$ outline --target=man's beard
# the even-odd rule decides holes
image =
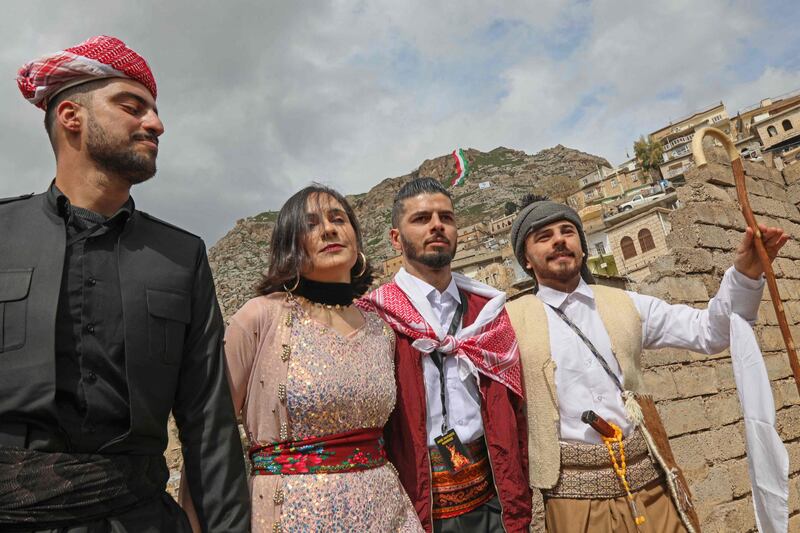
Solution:
[[[580,274],[582,267],[581,263],[576,263],[575,266],[569,267],[571,266],[564,265],[554,270],[546,270],[544,277],[561,281],[570,281]]]
[[[453,259],[454,253],[451,242],[451,248],[447,250],[443,250],[425,253],[420,251],[414,244],[407,240],[403,235],[400,236],[403,246],[403,252],[407,260],[417,262],[432,269],[440,269],[450,265]],[[440,238],[445,238],[442,234]]]
[[[151,178],[156,172],[156,164],[155,157],[151,157],[138,153],[133,149],[132,142],[136,140],[152,140],[153,137],[141,134],[132,137],[126,142],[113,143],[104,128],[92,117],[88,123],[87,146],[87,151],[89,155],[101,168],[126,180],[133,185],[141,183]]]
[[[540,278],[547,279],[551,279],[563,282],[570,281],[581,274],[582,266],[582,260],[577,260],[571,265],[561,263],[556,267],[548,269],[550,260],[546,260],[546,266],[537,273]],[[576,257],[574,253],[566,247],[561,247],[554,252],[568,252],[572,254]]]

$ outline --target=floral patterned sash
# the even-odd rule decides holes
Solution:
[[[250,448],[249,453],[251,459],[253,475],[280,475],[340,473],[365,470],[382,466],[387,463],[382,428],[370,428],[319,437],[313,437],[300,441],[278,442],[265,445],[257,444]]]

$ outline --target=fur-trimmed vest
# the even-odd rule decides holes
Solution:
[[[559,438],[560,419],[555,381],[555,363],[551,356],[548,319],[543,303],[533,295],[527,295],[507,304],[506,308],[517,336],[523,369],[528,428],[529,485],[541,489],[552,489],[559,480],[561,460]],[[700,527],[686,480],[675,461],[664,429],[652,398],[641,394],[642,377],[641,364],[642,342],[642,326],[641,317],[632,300],[623,290],[593,284],[592,288],[596,309],[609,336],[612,351],[621,368],[626,395],[634,393],[626,402],[626,411],[631,403],[638,414],[635,421],[640,425],[652,457],[665,471],[668,490],[689,533],[699,533]]]
[[[553,488],[558,481],[560,468],[559,425],[560,421],[555,381],[555,363],[551,357],[548,319],[543,303],[533,295],[527,295],[506,304],[506,308],[517,336],[522,362],[527,405],[529,474],[531,486],[543,489]],[[641,318],[633,302],[624,291],[603,286],[592,285],[597,310],[610,338],[612,350],[622,370],[625,389],[639,393],[642,379],[641,367],[642,335]]]

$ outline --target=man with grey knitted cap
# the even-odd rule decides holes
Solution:
[[[750,228],[735,253],[734,264],[724,275],[717,294],[703,311],[683,305],[672,305],[653,297],[596,284],[587,267],[587,243],[579,215],[567,206],[540,196],[527,196],[509,235],[519,264],[534,278],[534,292],[506,305],[519,344],[525,385],[529,434],[529,483],[543,493],[547,531],[637,532],[654,531],[664,532],[699,531],[699,522],[691,502],[686,482],[674,460],[662,425],[651,399],[642,393],[641,356],[642,349],[679,348],[710,354],[719,352],[729,346],[732,314],[752,323],[756,318],[764,283]],[[787,239],[781,229],[761,227],[764,242],[773,260]]]
[[[525,198],[528,203],[518,216],[512,226],[511,233],[511,241],[514,246],[515,256],[520,264],[533,278],[535,285],[538,289],[537,279],[532,270],[526,266],[525,253],[525,246],[526,238],[530,233],[550,224],[559,221],[571,223],[577,230],[579,238],[582,257],[580,264],[580,276],[586,283],[594,284],[594,279],[588,268],[586,261],[588,257],[588,247],[580,218],[577,212],[567,205],[549,201],[546,197],[532,195]],[[542,275],[546,275],[546,271],[542,271]]]

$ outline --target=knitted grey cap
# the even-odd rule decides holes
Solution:
[[[581,220],[577,212],[568,206],[547,199],[543,199],[531,203],[522,209],[513,223],[510,234],[510,240],[514,248],[515,255],[521,267],[532,276],[536,285],[536,279],[534,273],[526,268],[525,243],[527,236],[531,233],[554,222],[566,220],[574,224],[578,230],[582,249],[584,255],[581,268],[581,276],[588,284],[594,284],[595,281],[587,265],[587,260],[589,256],[587,243]]]

